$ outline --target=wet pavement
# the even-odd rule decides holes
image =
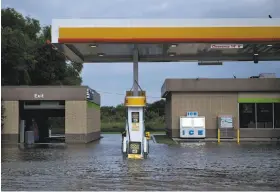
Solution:
[[[2,190],[43,190],[47,191],[52,190],[88,190],[92,191],[97,190],[252,190],[280,190],[280,146],[274,143],[242,143],[238,145],[235,143],[183,143],[176,145],[155,144],[151,140],[150,153],[149,158],[145,160],[131,160],[123,159],[120,146],[121,139],[121,135],[110,135],[106,134],[102,140],[90,144],[72,145],[59,144],[49,145],[41,145],[35,148],[20,148],[15,145],[6,145],[2,146],[2,155],[1,160]]]

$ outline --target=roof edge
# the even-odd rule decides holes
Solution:
[[[247,79],[249,78],[239,79],[220,78],[214,79],[202,79],[196,78],[198,79],[165,79],[165,89],[161,91],[162,98],[169,92],[280,92],[280,78],[267,78]]]

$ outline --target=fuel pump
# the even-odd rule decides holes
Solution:
[[[144,91],[139,91],[139,96],[134,96],[132,92],[130,91],[129,90],[126,94],[125,101],[125,105],[127,113],[126,126],[126,134],[123,134],[122,153],[123,151],[124,157],[125,156],[130,159],[140,159],[147,158],[149,151],[149,142],[147,136],[146,138],[145,130],[144,115],[144,111],[146,104],[146,96]]]
[[[126,91],[125,104],[127,114],[126,123],[125,134],[123,134],[122,145],[122,151],[125,156],[130,159],[140,159],[147,158],[149,151],[149,147],[148,138],[146,137],[145,130],[144,115],[144,111],[146,104],[146,93],[141,88],[138,83],[138,66],[139,56],[138,49],[137,45],[134,45],[133,54],[133,87],[130,91]]]

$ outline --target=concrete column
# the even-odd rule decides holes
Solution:
[[[87,101],[65,101],[65,142],[68,143],[86,143],[87,125]]]
[[[4,113],[5,118],[4,121],[4,126],[2,130],[2,140],[3,142],[12,143],[18,143],[19,139],[19,102],[17,101],[3,101],[5,110]]]

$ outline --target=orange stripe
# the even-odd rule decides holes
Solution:
[[[129,41],[136,39],[139,39],[140,41],[154,39],[154,40],[159,39],[179,39],[186,39],[183,41],[190,39],[211,39],[211,41],[214,39],[275,39],[280,38],[280,27],[172,27],[142,27],[110,28],[79,28],[59,28],[59,38],[66,39],[83,39],[110,40],[117,41],[114,39],[119,39]]]
[[[58,41],[60,43],[207,43],[222,42],[224,43],[229,42],[227,43],[236,42],[244,42],[242,43],[251,42],[280,42],[280,38],[59,38]]]

